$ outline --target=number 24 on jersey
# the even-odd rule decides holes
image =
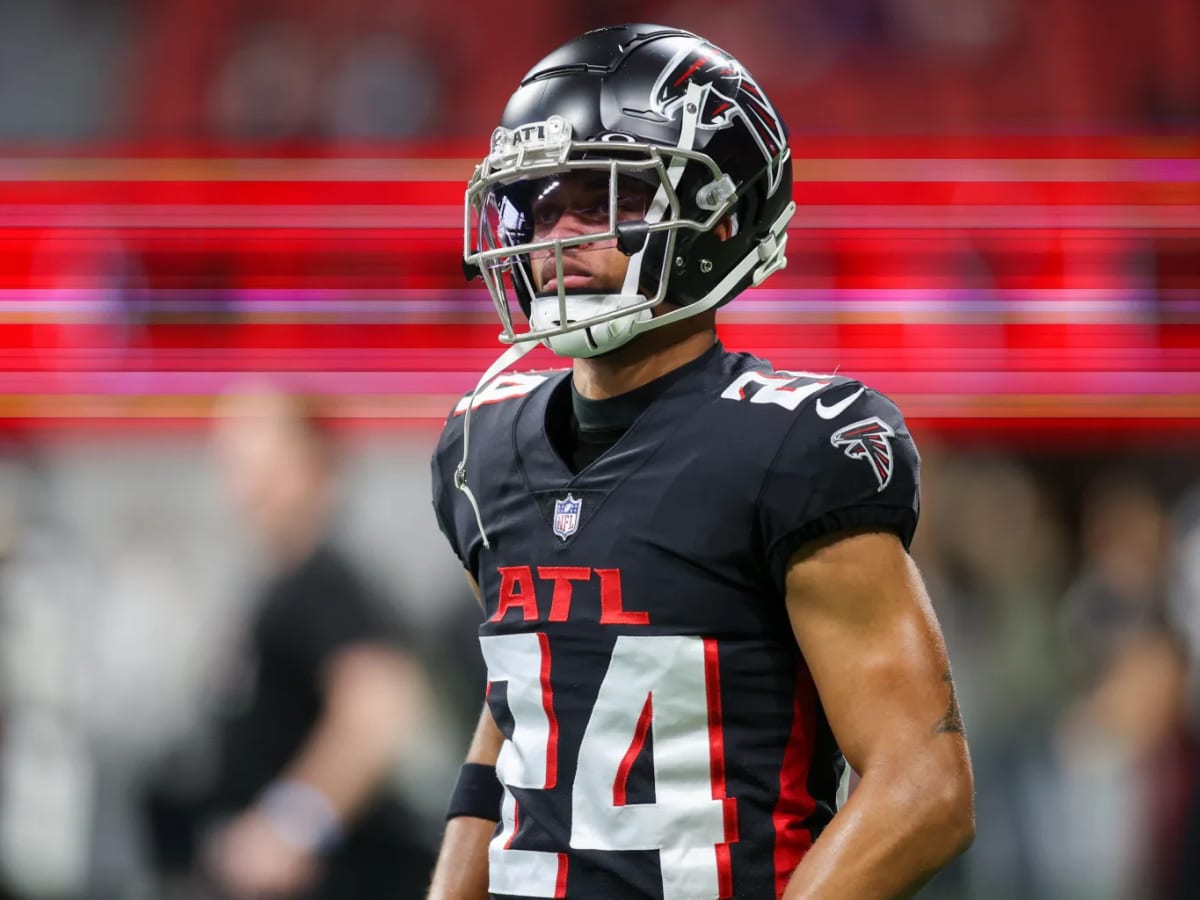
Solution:
[[[732,896],[729,843],[737,839],[735,800],[726,797],[717,646],[715,639],[685,636],[623,636],[617,637],[610,662],[581,741],[571,796],[571,848],[584,851],[659,850],[664,900],[716,900]],[[550,790],[557,787],[559,739],[550,680],[550,646],[545,633],[482,636],[481,643],[491,681],[505,681],[514,731],[500,752],[496,770],[505,787],[501,830],[490,845],[491,892],[544,897],[565,897],[568,869],[567,854],[512,848],[521,813],[510,788]],[[653,735],[654,803],[626,803],[626,781],[649,733]]]

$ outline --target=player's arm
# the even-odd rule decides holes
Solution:
[[[314,879],[321,852],[337,840],[348,823],[353,821],[393,764],[398,736],[413,729],[406,727],[422,693],[423,679],[415,664],[393,649],[363,641],[336,652],[325,666],[322,681],[324,696],[321,716],[286,770],[264,793],[258,802],[235,818],[220,832],[209,851],[208,865],[227,890],[239,896],[290,895]]]
[[[488,846],[496,827],[497,820],[463,815],[449,819],[445,830],[429,894],[429,900],[488,900]],[[503,739],[488,709],[485,704],[465,761],[494,767]]]
[[[454,816],[447,823],[427,900],[488,900],[488,846],[500,814],[498,806],[495,818],[491,819],[465,815]],[[466,757],[466,762],[494,768],[504,739],[496,725],[489,709],[485,703]],[[478,599],[479,595],[478,586],[472,577],[471,582]]]
[[[415,661],[386,645],[364,642],[350,645],[334,654],[323,672],[323,708],[319,719],[286,771],[284,779],[316,788],[328,801],[340,822],[352,822],[394,764],[400,736],[413,732],[411,726],[424,701],[424,677]]]
[[[785,900],[908,897],[972,842],[974,834],[972,772],[942,635],[918,571],[897,536],[883,531],[858,531],[826,538],[801,548],[790,557],[786,579],[787,607],[792,626],[821,698],[831,728],[849,764],[861,775],[861,782],[796,869],[783,896]]]

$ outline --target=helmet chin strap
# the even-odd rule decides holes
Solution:
[[[498,375],[534,348],[536,342],[526,341],[511,346],[502,353],[481,376],[470,396],[464,415],[463,443],[462,456],[454,474],[454,486],[465,495],[473,510],[480,535],[485,548],[491,548],[482,520],[479,504],[467,482],[466,470],[468,457],[471,415],[475,406],[475,399],[479,392]]]

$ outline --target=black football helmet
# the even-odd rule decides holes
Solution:
[[[759,85],[735,59],[694,33],[655,25],[623,25],[589,32],[554,51],[529,72],[509,101],[487,155],[474,172],[466,191],[464,271],[486,282],[503,324],[502,341],[509,344],[541,341],[561,355],[586,358],[612,350],[645,331],[720,305],[785,265],[786,226],[794,210],[787,128]],[[613,295],[571,291],[571,267],[564,248],[615,247],[629,257],[623,288]],[[564,192],[565,180],[582,178],[591,186],[593,227],[570,235],[538,236],[538,225],[556,216],[549,199]],[[528,318],[529,328],[518,333],[513,324],[513,300]],[[650,309],[665,301],[676,308],[653,317]],[[534,286],[533,265],[539,266],[542,293]]]

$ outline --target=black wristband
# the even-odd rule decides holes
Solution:
[[[503,788],[497,777],[494,766],[466,762],[462,767],[452,794],[446,816],[446,820],[462,816],[470,816],[495,821],[500,820]]]

